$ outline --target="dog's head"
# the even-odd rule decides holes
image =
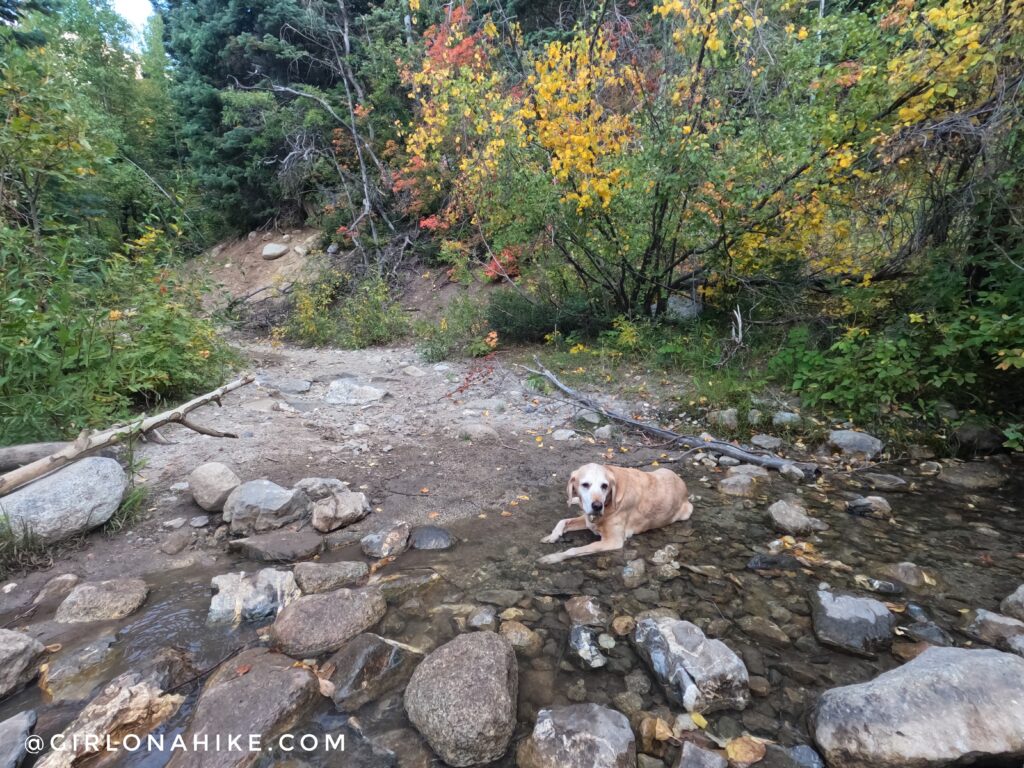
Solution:
[[[570,506],[575,503],[580,505],[584,514],[593,521],[598,520],[615,505],[617,485],[614,468],[592,463],[582,466],[572,473],[567,484],[567,501]]]

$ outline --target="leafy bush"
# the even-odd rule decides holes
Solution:
[[[388,285],[380,278],[371,278],[359,284],[352,293],[341,302],[338,310],[339,326],[339,342],[342,346],[355,349],[391,343],[403,336],[409,329],[409,324],[401,308],[393,299]]]
[[[486,310],[487,321],[503,340],[511,342],[541,342],[553,331],[568,336],[574,334],[589,336],[609,326],[609,319],[604,313],[595,311],[587,297],[581,294],[573,294],[560,300],[558,304],[540,296],[527,296],[517,290],[503,288],[491,292]]]
[[[425,359],[434,362],[461,356],[482,356],[492,351],[497,344],[499,334],[494,333],[489,326],[484,306],[477,300],[470,297],[455,298],[448,306],[445,315],[436,322],[422,322],[416,325],[416,334],[419,339],[419,349]]]

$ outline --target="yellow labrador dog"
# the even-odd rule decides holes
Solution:
[[[568,505],[579,504],[584,515],[560,520],[550,535],[541,540],[545,543],[556,543],[565,532],[587,529],[601,537],[599,541],[542,557],[540,563],[551,564],[575,557],[620,549],[633,535],[688,519],[693,512],[686,485],[673,471],[663,468],[651,472],[591,463],[582,466],[571,474],[567,486]]]

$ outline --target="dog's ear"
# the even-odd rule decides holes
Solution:
[[[567,500],[567,505],[571,507],[574,502],[578,502],[578,482],[577,473],[575,470],[570,476],[566,486]]]
[[[608,477],[609,487],[609,494],[607,498],[611,501],[610,506],[614,509],[618,509],[621,499],[622,487],[617,478],[616,467],[606,466],[604,468]]]

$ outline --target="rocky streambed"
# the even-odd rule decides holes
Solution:
[[[120,751],[64,750],[24,758],[24,765],[219,765],[400,766],[456,765],[545,766],[861,766],[1020,765],[1024,755],[1024,489],[1012,463],[945,464],[928,461],[839,473],[804,483],[699,456],[676,468],[689,482],[697,510],[692,520],[634,538],[624,551],[543,568],[535,560],[554,549],[539,542],[566,508],[559,489],[524,495],[442,528],[375,517],[363,495],[333,478],[308,478],[288,488],[263,481],[243,484],[225,468],[207,467],[192,478],[192,493],[203,508],[207,556],[137,578],[89,580],[57,574],[40,592],[35,608],[0,615],[0,765],[17,765],[25,734],[112,737]],[[257,734],[260,751],[213,749],[215,738]],[[206,738],[208,750],[174,749],[178,735],[188,744]],[[197,509],[183,505],[181,530],[189,531]],[[162,739],[134,749],[134,734]],[[557,546],[566,547],[590,534],[573,534]]]

